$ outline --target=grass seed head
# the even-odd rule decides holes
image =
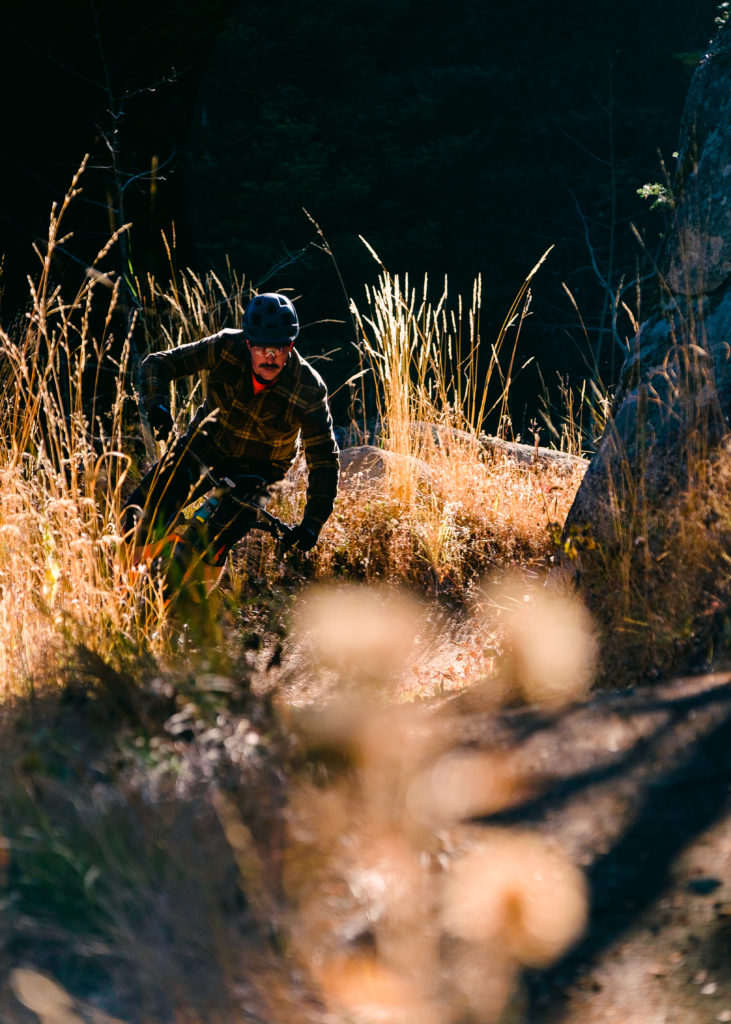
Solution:
[[[410,813],[417,821],[436,828],[467,818],[497,813],[511,806],[519,797],[522,789],[520,775],[509,757],[496,752],[480,753],[463,750],[450,750],[416,775],[408,789],[407,804]]]
[[[443,1024],[443,1018],[437,1007],[424,997],[416,985],[371,955],[353,955],[326,962],[318,972],[318,980],[327,1003],[336,1006],[358,1024]]]
[[[323,668],[336,673],[342,685],[349,689],[361,689],[366,693],[389,688],[402,672],[413,648],[422,616],[421,606],[414,598],[403,593],[375,586],[363,587],[352,585],[323,585],[312,588],[299,602],[295,614],[295,632],[313,661]]]
[[[454,936],[475,943],[495,944],[507,950],[521,964],[532,967],[545,967],[560,957],[582,934],[587,920],[587,890],[583,875],[563,854],[548,846],[543,839],[532,834],[495,830],[478,845],[453,864],[444,884],[442,913],[445,929]]]
[[[504,661],[514,689],[528,701],[551,707],[555,707],[583,697],[589,690],[595,675],[598,652],[596,636],[590,615],[577,596],[556,589],[513,581],[492,590],[490,618],[497,612],[502,633]]]

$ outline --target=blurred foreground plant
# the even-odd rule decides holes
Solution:
[[[526,831],[467,824],[519,805],[528,785],[506,751],[461,746],[459,720],[449,705],[433,708],[392,703],[409,652],[425,627],[423,608],[399,593],[353,588],[311,591],[296,610],[295,633],[307,638],[314,667],[337,680],[327,707],[301,714],[294,720],[312,753],[329,749],[343,767],[299,783],[288,809],[289,842],[285,850],[284,887],[292,907],[288,927],[295,956],[307,967],[330,1011],[361,1022],[455,1024],[465,1018],[486,1023],[519,1018],[519,976],[522,967],[546,967],[565,953],[584,931],[588,898],[585,880],[556,843]],[[495,678],[482,681],[471,699],[495,710],[521,688],[532,702],[552,708],[583,695],[591,680],[595,660],[590,621],[575,600],[546,591],[519,591],[515,582],[491,606],[509,609],[509,658]]]

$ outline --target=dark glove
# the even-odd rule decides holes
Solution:
[[[149,408],[147,415],[149,423],[155,435],[156,439],[162,440],[168,437],[173,428],[173,419],[167,407],[160,403],[158,403]]]
[[[319,535],[319,527],[304,521],[292,529],[282,541],[280,546],[283,554],[295,547],[302,552],[307,552],[311,550],[317,542]]]

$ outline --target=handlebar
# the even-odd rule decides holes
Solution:
[[[206,475],[214,486],[214,493],[218,491],[218,496],[228,495],[239,505],[256,513],[258,521],[253,524],[252,528],[261,530],[270,534],[277,540],[283,541],[294,531],[292,527],[271,513],[257,501],[257,496],[262,498],[268,489],[269,483],[265,478],[252,474],[233,479],[227,476],[218,478],[209,467],[204,465],[202,461],[198,459]],[[247,488],[246,496],[236,492],[242,488],[244,479],[254,486]]]

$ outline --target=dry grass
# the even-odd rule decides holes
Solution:
[[[731,519],[728,512],[731,495],[731,471],[728,452],[724,448],[693,464],[692,479],[673,494],[669,488],[660,504],[653,504],[633,486],[624,492],[622,506],[617,506],[613,533],[607,542],[571,532],[566,543],[575,544],[582,567],[583,590],[603,630],[603,661],[613,667],[603,674],[611,686],[645,676],[654,679],[679,666],[710,663],[728,641],[728,609],[731,586],[728,552],[731,541]]]
[[[24,321],[10,332],[0,329],[1,375],[0,431],[4,440],[0,458],[0,692],[11,693],[66,679],[76,645],[82,644],[115,665],[146,651],[162,655],[167,645],[161,587],[155,581],[128,570],[121,555],[120,512],[133,479],[139,476],[141,452],[156,458],[157,448],[138,418],[130,342],[138,317],[124,306],[122,282],[107,267],[120,231],[99,252],[72,297],[65,296],[53,279],[58,247],[70,239],[62,234],[63,219],[82,186],[83,164],[62,204],[52,210],[46,247],[36,249],[41,268],[30,286],[29,310]],[[143,322],[146,332],[174,345],[215,330],[223,307],[235,317],[243,304],[243,285],[236,280],[228,293],[213,274],[204,282],[191,272],[174,275],[165,293],[151,277],[146,282]],[[200,397],[200,384],[188,383],[175,392],[173,409],[183,423]]]
[[[64,670],[66,649],[82,641],[106,657],[115,658],[126,643],[135,644],[145,630],[116,554],[121,495],[129,463],[123,444],[128,401],[123,386],[129,353],[126,336],[119,336],[120,290],[100,268],[116,239],[100,251],[78,290],[69,301],[53,283],[54,250],[63,240],[60,227],[69,204],[78,191],[78,175],[64,203],[51,214],[46,252],[37,250],[41,266],[37,280],[31,284],[31,303],[24,327],[12,335],[0,329],[2,358],[0,425],[4,443],[0,452],[0,645],[3,689],[12,691]],[[110,372],[115,388],[104,408],[99,396],[102,381],[108,388]]]
[[[369,314],[353,309],[360,332],[363,360],[369,363],[375,383],[383,446],[390,456],[380,502],[369,501],[369,485],[361,489],[369,511],[363,516],[351,499],[335,518],[341,531],[368,537],[370,519],[376,519],[373,541],[379,540],[382,553],[373,560],[374,543],[367,544],[370,572],[411,581],[426,573],[460,590],[491,567],[516,561],[536,561],[548,556],[551,546],[549,521],[566,513],[580,473],[561,477],[536,466],[522,467],[509,458],[487,454],[481,441],[482,426],[489,415],[498,412],[501,437],[509,433],[508,400],[517,362],[520,331],[530,303],[529,283],[545,258],[528,273],[496,339],[485,345],[480,334],[481,284],[476,280],[469,309],[459,298],[455,308],[449,306],[446,285],[436,305],[430,304],[426,280],[421,294],[383,271],[377,290],[368,292]]]
[[[223,325],[239,325],[251,294],[245,279],[229,266],[225,283],[211,270],[204,277],[187,268],[178,271],[175,260],[175,237],[170,241],[164,239],[169,261],[169,277],[163,286],[153,275],[148,274],[144,282],[136,282],[142,305],[141,319],[147,346],[150,350],[165,349],[196,341],[220,330]],[[171,390],[171,413],[181,428],[186,424],[202,399],[205,375],[198,381],[179,381]]]
[[[0,997],[69,1021],[100,1018],[98,1009],[44,976],[49,971],[128,1018],[139,1011],[147,1021],[345,1020],[454,1024],[464,1018],[495,1022],[515,997],[521,968],[551,963],[581,934],[585,911],[584,881],[561,853],[532,837],[483,829],[457,850],[440,846],[444,830],[458,827],[464,815],[514,807],[522,785],[501,754],[460,750],[451,718],[430,720],[395,689],[426,607],[411,596],[387,597],[373,585],[344,591],[295,610],[295,628],[307,631],[313,671],[335,674],[343,697],[303,727],[251,695],[251,661],[239,650],[190,649],[184,629],[168,636],[160,597],[118,558],[120,508],[142,448],[129,384],[129,323],[103,250],[70,301],[53,286],[53,257],[63,215],[79,183],[54,214],[24,330],[0,335],[4,359],[0,416],[0,662],[4,700],[14,694],[19,722],[29,706],[37,730],[20,736],[7,724],[5,756],[18,770],[3,773],[0,872],[11,863],[14,909],[4,930],[27,959]],[[579,479],[483,450],[478,433],[489,405],[476,387],[479,335],[475,314],[468,315],[469,355],[459,349],[460,317],[408,307],[394,291],[387,293],[391,319],[372,322],[368,343],[375,367],[391,367],[380,380],[384,447],[393,468],[378,482],[356,477],[346,484],[308,571],[316,577],[390,581],[464,597],[491,566],[544,564],[551,547],[549,524],[562,517]],[[183,273],[167,289],[146,281],[146,329],[167,346],[218,328],[222,302],[237,320],[245,289]],[[228,591],[242,605],[251,593],[245,573],[255,573],[271,591],[278,571],[270,544],[250,542],[231,563]],[[399,339],[430,339],[422,375],[411,373],[412,342],[385,363],[376,354],[397,320]],[[501,370],[497,345],[488,360],[498,382],[497,409],[506,402],[515,356]],[[302,487],[296,484],[278,497],[278,510],[293,522],[302,511]],[[510,648],[514,666],[534,627],[521,619]],[[198,395],[186,384],[175,397],[179,424]],[[519,334],[527,284],[502,334]],[[476,885],[482,896],[479,920],[470,912],[468,893]],[[102,364],[111,401],[101,408],[98,383]],[[358,933],[372,946],[367,954],[352,944]],[[311,741],[335,754],[321,759]]]
[[[370,368],[360,384],[370,381],[378,411],[380,467],[373,471],[370,453],[345,470],[335,510],[308,565],[316,578],[340,577],[408,584],[425,591],[466,597],[471,586],[493,570],[518,564],[544,569],[555,549],[556,538],[586,467],[582,461],[518,460],[484,445],[481,430],[486,417],[498,408],[503,432],[509,434],[508,401],[521,325],[530,301],[529,284],[540,263],[525,280],[483,365],[479,327],[480,283],[476,280],[469,310],[458,298],[455,309],[448,308],[446,287],[434,308],[429,302],[427,282],[419,295],[384,272],[375,291],[368,291],[369,315],[352,306],[361,334],[361,361]],[[278,493],[273,509],[284,519],[295,522],[302,513],[305,476],[301,462]],[[236,563],[240,572],[246,562],[253,573],[277,573],[273,557],[256,544],[248,548],[258,554]],[[565,446],[578,440],[565,423],[560,434]],[[503,361],[500,354],[512,342],[512,349]]]
[[[370,367],[376,387],[376,401],[386,448],[401,454],[418,455],[418,439],[410,428],[413,423],[435,424],[479,434],[487,417],[498,410],[499,436],[506,436],[510,429],[508,398],[515,373],[520,333],[531,304],[530,283],[551,251],[546,252],[523,282],[495,338],[484,353],[480,330],[481,278],[474,281],[470,307],[465,309],[461,295],[455,305],[449,306],[447,279],[436,305],[429,300],[429,278],[425,279],[420,293],[409,285],[408,275],[402,284],[398,276],[391,276],[370,249],[382,269],[376,289],[366,288],[367,312],[362,312],[353,300],[350,306],[361,336],[362,363]],[[505,359],[501,354],[512,338],[512,348]]]
[[[567,475],[559,470],[519,465],[509,456],[487,454],[458,442],[447,451],[435,448],[430,461],[424,460],[430,473],[416,490],[408,507],[386,486],[356,481],[348,486],[323,534],[316,565],[318,576],[343,575],[370,580],[403,581],[427,590],[440,589],[465,595],[471,584],[492,570],[518,564],[536,568],[547,565],[555,544],[550,524],[564,520],[583,472],[581,466]]]
[[[516,369],[520,331],[530,303],[530,283],[545,256],[525,280],[494,342],[485,345],[480,334],[481,283],[476,280],[468,310],[458,298],[455,309],[449,306],[446,285],[435,307],[429,301],[427,280],[420,294],[383,271],[378,289],[367,292],[368,314],[352,306],[361,334],[362,360],[370,366],[381,427],[381,442],[388,455],[385,477],[375,488],[369,480],[350,481],[323,538],[318,568],[324,575],[336,571],[414,583],[430,581],[463,593],[471,582],[495,567],[518,563],[546,563],[553,547],[553,522],[563,521],[581,477],[581,465],[567,471],[537,463],[524,465],[509,457],[492,453],[482,444],[481,433],[486,417],[498,411],[501,437],[511,432],[508,411],[509,392]]]
[[[130,336],[135,319],[122,305],[121,282],[106,268],[116,237],[100,251],[71,299],[54,284],[54,261],[67,208],[80,189],[81,169],[62,205],[53,211],[25,326],[0,336],[4,360],[0,428],[6,441],[0,456],[0,582],[0,659],[4,688],[18,691],[40,677],[61,678],[75,644],[81,642],[115,664],[132,652],[163,653],[167,644],[160,588],[138,574],[129,575],[119,557],[119,519],[123,498],[156,449],[140,421],[133,395]],[[320,578],[343,575],[368,581],[395,580],[429,591],[465,595],[470,585],[496,566],[545,563],[553,547],[553,523],[563,521],[581,472],[566,475],[488,452],[481,446],[480,431],[485,416],[497,407],[507,431],[507,402],[522,321],[530,300],[529,283],[538,266],[525,281],[481,370],[479,322],[480,286],[476,281],[470,310],[448,308],[446,291],[432,310],[426,288],[420,298],[384,273],[378,290],[370,293],[371,316],[356,315],[362,329],[363,360],[370,363],[380,410],[383,449],[389,460],[385,478],[372,482],[355,475],[345,485],[307,571]],[[136,287],[143,300],[143,323],[148,338],[168,348],[218,329],[222,317],[238,322],[247,297],[244,282],[175,271],[171,247],[171,282],[164,288],[151,277]],[[229,565],[232,594],[244,596],[251,576],[277,579],[279,568],[271,543],[253,542]],[[301,516],[304,481],[295,474],[295,485],[283,488],[274,509],[294,522]],[[183,381],[176,389],[173,407],[182,428],[200,395],[201,381]],[[500,359],[510,337],[513,351]]]
[[[602,627],[606,682],[613,687],[711,662],[728,641],[728,611],[731,582],[727,568],[731,534],[728,508],[731,495],[728,429],[718,391],[714,356],[707,343],[702,304],[690,293],[680,298],[659,275],[664,304],[654,323],[649,320],[643,336],[642,367],[637,359],[625,372],[617,424],[608,420],[587,493],[580,495],[564,540],[564,552],[580,566],[581,585],[589,605]],[[635,331],[634,348],[639,354],[639,314],[631,319]]]

